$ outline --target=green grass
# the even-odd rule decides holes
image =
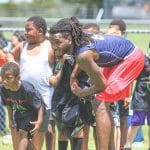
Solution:
[[[148,127],[147,126],[143,126],[142,128],[144,136],[144,144],[143,145],[139,147],[135,146],[133,146],[132,150],[146,150],[148,146],[148,134],[147,136],[148,131]],[[93,135],[92,130],[91,128],[90,132],[89,143],[89,150],[95,150],[95,147],[93,138],[92,133]],[[3,150],[12,150],[12,148],[13,150],[12,145],[3,145],[2,142],[2,137],[0,137],[0,149]],[[45,147],[45,145],[44,145],[42,150],[46,150]],[[57,144],[56,146],[56,150],[57,150]],[[68,150],[70,149],[69,147]]]
[[[148,134],[147,136],[148,130],[148,125],[147,127],[146,125],[142,127],[142,129],[144,137],[144,144],[140,147],[133,146],[133,149],[131,150],[146,150],[148,146]],[[89,150],[95,150],[95,146],[93,138],[92,134],[93,136],[93,131],[91,127],[90,131],[89,142],[88,147],[89,145]],[[2,138],[0,135],[0,150],[13,150],[12,145],[3,145],[2,142]],[[7,120],[7,130],[9,130],[8,127],[8,116],[6,120]],[[42,150],[46,150],[45,146],[45,142]],[[58,150],[57,147],[57,140],[56,143],[56,150]],[[70,150],[70,145],[68,149],[69,150]],[[7,110],[6,113],[7,115]]]
[[[147,53],[148,47],[150,40],[150,34],[148,33],[136,33],[138,34],[133,33],[129,33],[127,36],[127,38],[134,42],[136,45],[142,49],[144,53]],[[149,48],[149,52],[150,54],[150,50]]]

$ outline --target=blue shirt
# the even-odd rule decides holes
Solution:
[[[99,66],[102,67],[110,67],[115,65],[122,61],[125,57],[129,55],[135,48],[134,44],[130,41],[124,38],[119,36],[109,35],[93,35],[92,38],[93,39],[89,45],[83,45],[77,48],[75,54],[78,55],[83,52],[92,49],[93,51],[93,49],[97,51],[99,54],[100,55],[99,60],[96,61]]]

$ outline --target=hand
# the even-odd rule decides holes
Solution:
[[[77,82],[73,82],[75,83],[72,83],[71,87],[71,91],[76,95],[79,97],[82,97],[82,93],[83,89],[82,89],[78,86]]]
[[[52,124],[50,122],[48,125],[48,131],[49,133],[53,133]]]
[[[39,130],[41,125],[41,122],[37,121],[30,121],[30,125],[31,124],[36,126],[30,131],[31,135],[32,135],[36,134]]]
[[[130,102],[130,98],[125,98],[124,103],[124,105],[123,105],[125,109],[128,109],[129,107]]]

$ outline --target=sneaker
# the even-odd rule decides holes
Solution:
[[[2,140],[2,144],[7,145],[11,145],[12,143],[12,139],[11,135],[6,135],[4,136],[3,136]]]

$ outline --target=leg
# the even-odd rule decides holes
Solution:
[[[90,126],[89,125],[85,125],[83,129],[83,134],[84,138],[83,136],[82,150],[88,150],[88,146],[89,136]]]
[[[18,146],[18,148],[16,149],[21,150],[27,150],[28,146],[28,132],[21,129],[19,129],[19,134],[20,140]]]
[[[11,132],[12,140],[13,146],[13,150],[17,150],[17,148],[19,144],[20,139],[18,131],[17,132],[16,128],[11,128],[13,127],[10,128]]]
[[[71,145],[71,150],[82,150],[82,146],[83,136],[83,130],[81,130],[77,133],[76,134],[73,138],[70,139]]]
[[[36,150],[36,149],[31,139],[30,141],[29,139],[28,144],[27,150]]]
[[[56,139],[55,130],[55,126],[54,121],[51,121],[48,126],[48,133],[47,131],[45,135],[46,143],[46,150],[55,150],[55,137]]]
[[[123,150],[124,148],[124,144],[125,146],[127,136],[128,128],[128,123],[129,109],[129,103],[126,102],[128,101],[121,100],[119,102],[118,100],[120,115],[120,130],[121,134],[120,145],[120,149]]]
[[[120,143],[120,147],[124,148],[124,146],[126,142],[128,129],[128,116],[120,116],[120,128],[121,136]]]
[[[112,119],[109,109],[108,103],[102,102],[103,101],[94,100],[93,102],[96,118],[96,129],[97,135],[98,141],[97,139],[98,146],[98,150],[108,150],[109,144],[110,141],[109,141],[111,134]]]
[[[32,140],[34,145],[36,148],[36,150],[42,150],[42,148],[44,141],[45,132],[39,132],[35,134]]]
[[[71,138],[71,150],[81,150],[82,148],[82,142],[83,138],[78,138],[75,137]]]
[[[145,122],[146,112],[142,111],[133,111],[133,115],[131,121],[131,125],[128,130],[127,137],[126,146],[127,148],[131,148],[132,147],[132,143],[137,132],[137,131],[139,128],[140,127],[143,125],[144,125]]]
[[[120,150],[120,136],[121,138],[120,134],[121,136],[120,131],[120,127],[115,126],[114,129],[114,138],[115,150]]]
[[[127,137],[126,146],[127,148],[131,148],[132,147],[132,143],[137,132],[137,130],[138,130],[140,126],[130,126],[128,130]]]
[[[67,137],[62,133],[58,133],[58,150],[67,150],[68,144],[68,137]]]

